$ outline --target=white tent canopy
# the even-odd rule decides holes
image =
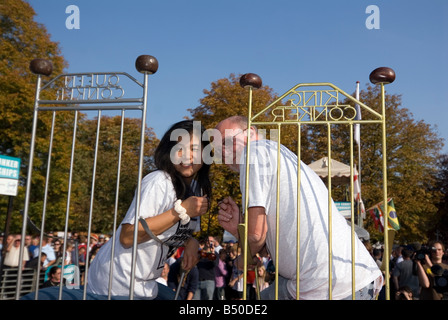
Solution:
[[[331,159],[331,171],[332,185],[350,184],[350,166],[336,160]],[[326,180],[328,176],[328,157],[324,157],[320,159],[308,165],[308,166],[322,178]],[[354,169],[354,175],[358,175],[355,167]]]

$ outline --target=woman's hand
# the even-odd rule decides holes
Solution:
[[[185,208],[187,212],[187,213],[191,218],[199,216],[201,216],[207,212],[209,207],[209,202],[207,197],[206,195],[201,197],[196,196],[192,196],[183,201],[182,200],[181,206]]]

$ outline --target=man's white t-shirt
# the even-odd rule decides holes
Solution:
[[[300,203],[300,264],[299,299],[329,299],[329,255],[328,251],[329,243],[328,220],[328,190],[319,176],[306,165],[301,162],[300,188],[301,192]],[[280,237],[279,246],[279,262],[276,268],[281,276],[289,279],[287,286],[289,293],[296,298],[296,278],[297,226],[297,186],[298,160],[296,155],[281,144],[280,151],[280,191],[279,208],[280,216],[279,233]],[[259,206],[264,207],[266,211],[268,228],[266,244],[273,261],[275,261],[276,253],[277,175],[277,157],[278,143],[270,140],[252,141],[250,146],[249,189],[249,207]],[[332,224],[332,299],[341,299],[351,295],[352,291],[352,258],[351,247],[352,241],[351,228],[331,200]],[[359,239],[355,236],[355,287],[356,291],[364,287],[381,276],[381,272],[371,256]],[[240,187],[245,200],[246,149],[242,156],[240,167]]]
[[[184,225],[178,223],[157,237],[164,242],[164,246],[152,239],[146,242],[138,244],[135,274],[134,297],[139,298],[145,298],[152,299],[156,297],[158,292],[156,279],[161,276],[165,261],[173,254],[175,249],[181,246],[190,238],[192,233],[200,229],[200,218],[192,218],[188,224]],[[88,271],[87,287],[89,292],[101,295],[107,295],[109,287],[110,261],[113,240],[115,243],[115,250],[113,264],[113,272],[111,292],[112,296],[128,296],[130,287],[132,258],[132,247],[127,249],[122,246],[119,240],[122,226],[120,225],[116,233],[115,239],[113,238],[100,248]],[[159,170],[149,174],[142,179],[140,206],[140,217],[146,218],[158,215],[172,208],[177,198],[171,179],[164,171]],[[121,224],[135,224],[135,210],[136,200],[135,196]]]

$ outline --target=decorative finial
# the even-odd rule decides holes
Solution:
[[[29,68],[34,74],[49,76],[51,74],[53,70],[53,66],[51,62],[47,60],[38,58],[31,60]]]
[[[256,89],[260,88],[262,85],[262,80],[257,74],[251,73],[247,73],[243,75],[242,75],[240,79],[240,85],[244,88],[248,87],[252,87]]]
[[[154,57],[150,55],[140,55],[136,60],[135,64],[137,71],[141,72],[142,73],[146,73],[153,74],[157,72],[158,68],[158,60]]]
[[[393,69],[386,67],[380,67],[371,72],[370,76],[369,77],[370,81],[374,84],[381,84],[379,83],[387,84],[392,83],[395,79],[395,73]]]

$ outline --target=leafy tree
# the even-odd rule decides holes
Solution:
[[[92,211],[92,227],[94,232],[110,233],[113,229],[118,163],[121,123],[121,116],[110,117],[102,116],[100,123],[100,130],[95,181],[94,199]],[[73,210],[70,221],[71,229],[78,230],[87,230],[88,224],[88,215],[90,211],[94,154],[97,126],[97,119],[92,120],[86,119],[80,124],[78,144],[74,167],[74,183],[77,187],[73,199]],[[123,131],[122,154],[120,172],[120,181],[118,193],[117,224],[123,219],[134,196],[137,183],[141,119],[125,118]],[[145,134],[145,160],[143,176],[154,168],[152,157],[158,141],[151,128],[147,128]]]
[[[31,134],[36,76],[29,71],[30,61],[35,58],[44,58],[50,60],[53,65],[53,72],[60,73],[66,65],[57,43],[52,41],[44,26],[33,20],[35,13],[29,4],[21,0],[5,0],[0,3],[0,125],[0,154],[21,158],[21,182],[18,195],[14,201],[15,207],[24,202],[24,187],[28,164]],[[35,166],[38,169],[33,177],[33,182],[36,186],[32,194],[33,200],[30,205],[30,210],[34,212],[40,211],[42,203],[36,199],[35,195],[42,192],[44,176],[41,170],[46,164],[41,157],[36,157]],[[38,125],[40,131],[47,135],[51,121],[51,114],[39,116]],[[36,141],[36,154],[43,155],[48,151],[48,142],[43,141],[39,134]],[[16,231],[21,224],[20,219],[12,221],[11,228]],[[6,208],[6,197],[0,197],[0,207]],[[3,226],[3,215],[1,215],[0,222]],[[64,139],[62,135],[55,139]]]
[[[434,189],[442,193],[442,197],[437,205],[438,210],[436,216],[434,220],[433,226],[429,233],[429,239],[437,239],[441,240],[445,243],[447,243],[448,237],[448,155],[445,154],[441,156],[438,162],[439,166],[439,171],[437,175],[437,181],[436,185]]]
[[[44,26],[34,21],[35,12],[29,4],[22,0],[3,0],[0,4],[0,128],[0,154],[21,158],[20,185],[18,195],[14,200],[14,210],[10,232],[21,232],[22,220],[18,212],[23,208],[28,167],[31,137],[36,78],[29,70],[30,62],[36,58],[43,58],[51,61],[53,65],[53,75],[62,74],[67,64],[60,52],[58,43],[52,41]],[[48,194],[45,211],[45,230],[63,230],[65,225],[69,188],[68,182],[70,170],[73,130],[75,123],[75,112],[62,112],[40,111],[38,117],[29,210],[29,217],[40,228],[44,210],[44,194],[46,183],[48,183]],[[103,117],[101,129],[92,226],[94,231],[103,232],[111,232],[114,208],[116,173],[116,162],[118,151],[118,140],[121,117]],[[77,131],[73,172],[73,182],[70,196],[69,219],[70,228],[86,232],[89,211],[93,153],[92,149],[95,138],[96,120],[89,119],[87,115],[79,112],[77,116]],[[118,221],[123,216],[134,195],[138,168],[136,160],[138,156],[140,121],[136,119],[126,119],[123,144],[120,191],[119,214]],[[151,129],[146,127],[145,151],[146,149],[145,170],[151,170],[152,153],[157,140]],[[53,100],[56,96],[56,88],[50,88],[41,92],[41,98]],[[49,138],[54,116],[54,136],[51,154],[51,161],[49,162]],[[4,195],[0,200],[1,213],[6,212],[8,198]],[[0,226],[4,225],[5,214],[0,214]],[[45,176],[50,163],[50,174],[48,182]],[[42,77],[43,85],[50,79]]]
[[[401,106],[401,96],[386,94],[386,106],[387,160],[388,196],[393,198],[401,229],[396,234],[396,239],[403,243],[409,241],[423,241],[427,240],[429,229],[434,221],[434,216],[437,211],[436,204],[440,201],[441,192],[435,189],[437,169],[437,161],[442,145],[442,140],[430,126],[422,121],[415,121],[407,108]],[[382,180],[381,133],[380,125],[361,125],[362,192],[366,207],[376,204],[382,200],[382,190],[378,184]],[[366,90],[361,91],[360,98],[364,103],[380,113],[381,107],[380,88],[368,86]],[[375,232],[371,227],[370,230],[375,237]]]

